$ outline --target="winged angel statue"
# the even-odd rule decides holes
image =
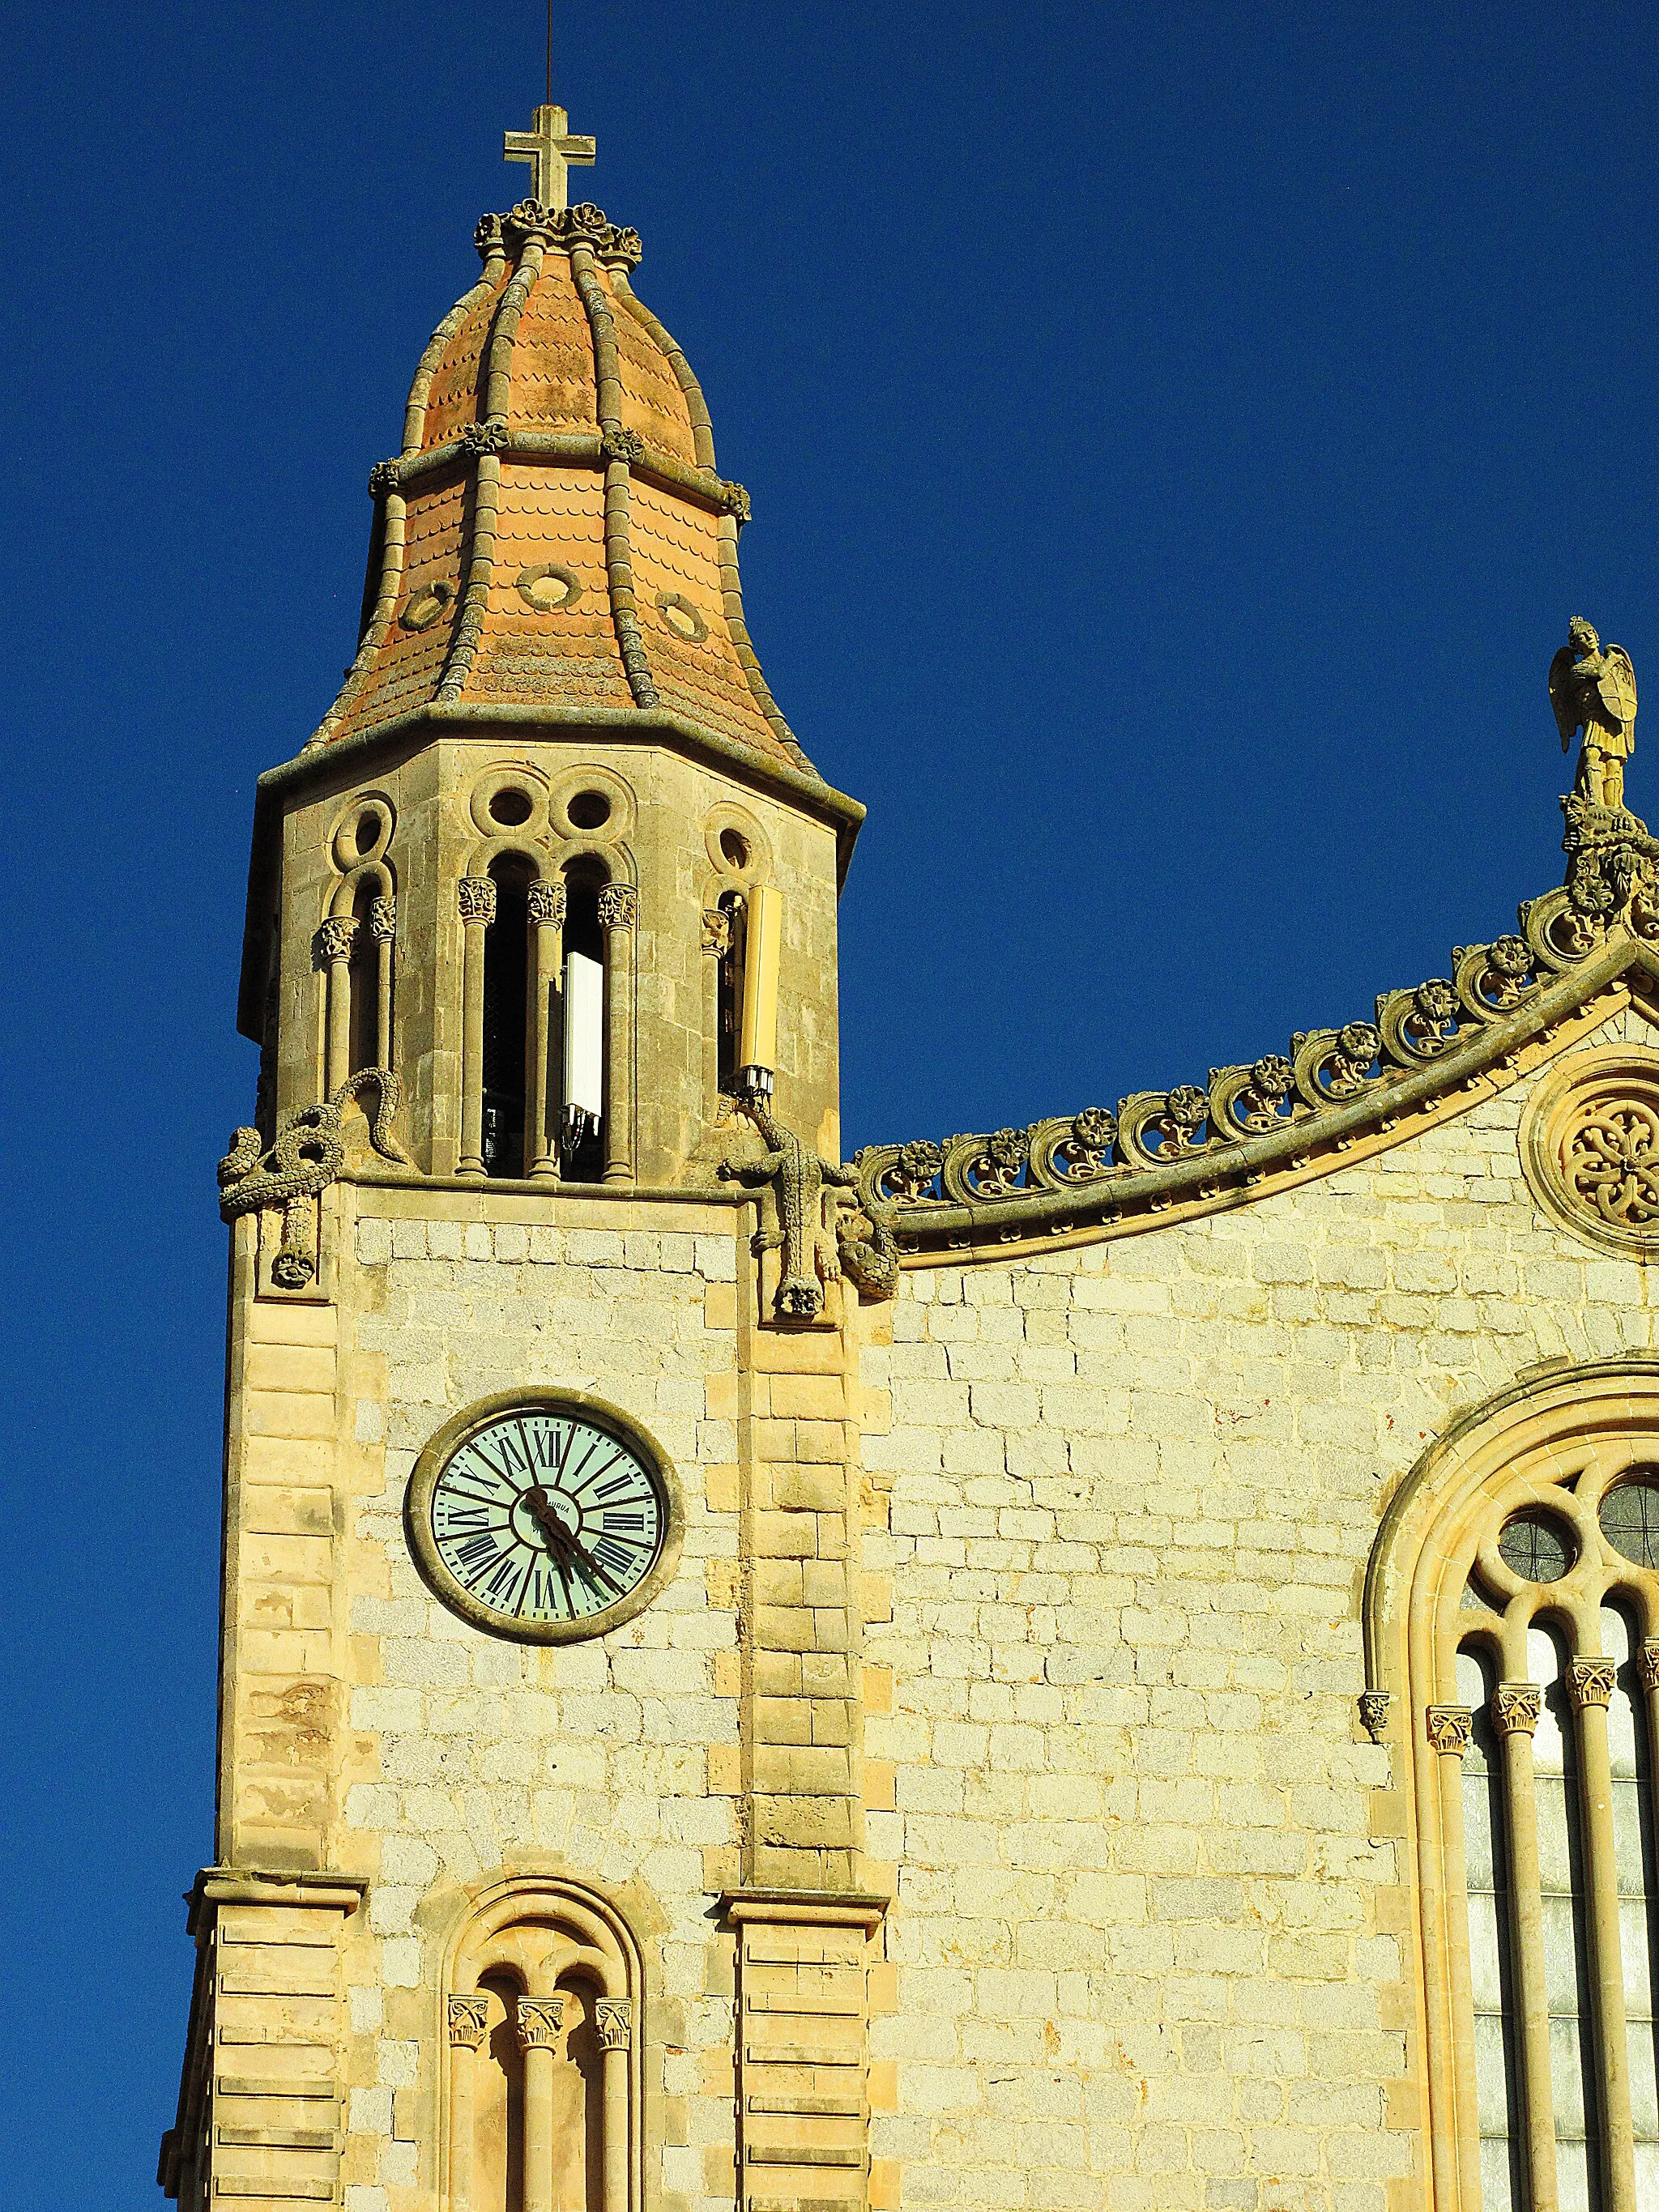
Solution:
[[[1569,643],[1556,652],[1549,668],[1548,690],[1565,753],[1580,727],[1583,734],[1575,785],[1576,796],[1614,812],[1623,808],[1624,763],[1634,750],[1634,725],[1638,703],[1633,667],[1628,653],[1616,643],[1602,648],[1597,632],[1588,621],[1575,616],[1569,624]]]

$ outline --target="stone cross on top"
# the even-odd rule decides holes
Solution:
[[[562,210],[568,207],[568,170],[572,165],[592,165],[597,153],[593,137],[568,133],[567,112],[562,106],[545,105],[536,107],[532,130],[526,132],[507,131],[504,135],[504,157],[507,161],[528,163],[532,170],[531,198],[550,210]]]

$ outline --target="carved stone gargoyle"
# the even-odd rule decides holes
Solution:
[[[346,1079],[327,1100],[286,1115],[269,1151],[263,1152],[258,1130],[243,1126],[233,1132],[230,1151],[217,1166],[221,1214],[227,1224],[248,1211],[281,1206],[283,1217],[283,1244],[272,1267],[272,1279],[282,1289],[302,1289],[317,1272],[310,1234],[311,1201],[339,1175],[345,1158],[342,1113],[348,1101],[371,1086],[376,1091],[376,1110],[369,1129],[374,1150],[392,1163],[411,1164],[392,1135],[390,1125],[399,1102],[398,1078],[388,1069],[365,1068]]]
[[[898,1275],[897,1246],[884,1219],[859,1210],[839,1194],[856,1187],[855,1170],[823,1159],[757,1103],[744,1101],[737,1108],[752,1124],[769,1149],[759,1161],[720,1162],[719,1176],[773,1190],[781,1240],[781,1270],[775,1305],[778,1317],[801,1322],[815,1321],[822,1310],[825,1285],[848,1274],[865,1297],[876,1301],[893,1296]],[[854,1224],[860,1218],[868,1223],[868,1235],[861,1234]]]

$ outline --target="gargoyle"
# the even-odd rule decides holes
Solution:
[[[777,1313],[792,1320],[811,1321],[821,1312],[824,1285],[840,1279],[844,1267],[866,1295],[877,1299],[892,1296],[897,1279],[897,1247],[885,1223],[869,1212],[870,1237],[856,1237],[842,1217],[844,1202],[836,1194],[856,1187],[856,1170],[824,1160],[757,1103],[740,1100],[738,1109],[750,1121],[769,1149],[760,1161],[719,1164],[720,1177],[774,1188],[782,1241],[781,1279],[776,1297]]]

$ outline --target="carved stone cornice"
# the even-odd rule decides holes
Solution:
[[[861,1196],[889,1206],[902,1252],[944,1256],[952,1249],[1047,1243],[1066,1234],[1132,1233],[1178,1206],[1183,1218],[1335,1166],[1358,1144],[1371,1151],[1486,1079],[1501,1088],[1522,1054],[1540,1045],[1629,970],[1659,986],[1659,882],[1650,921],[1636,885],[1605,928],[1587,936],[1565,887],[1522,905],[1517,932],[1454,951],[1447,975],[1379,996],[1372,1018],[1292,1036],[1289,1050],[1212,1071],[1207,1082],[1127,1095],[1113,1112],[1094,1106],[1008,1131],[867,1146],[856,1156]]]
[[[530,923],[536,926],[550,925],[562,927],[567,919],[568,900],[567,886],[562,879],[538,878],[530,883],[527,890],[527,912]]]
[[[1472,1742],[1473,1711],[1467,1706],[1443,1705],[1427,1706],[1425,1713],[1425,1725],[1428,1741],[1435,1752],[1462,1757],[1468,1752]]]
[[[635,925],[637,915],[637,894],[631,885],[611,884],[602,887],[598,895],[598,919],[600,927],[609,930],[632,930]]]
[[[1616,1683],[1615,1662],[1610,1658],[1594,1656],[1573,1660],[1569,1669],[1569,1689],[1574,1706],[1580,1711],[1591,1706],[1605,1708],[1609,1705]]]
[[[562,2019],[564,1999],[557,1995],[548,1997],[520,1996],[516,2002],[514,2030],[520,2049],[526,2051],[534,2049],[550,2049],[555,2045]]]
[[[447,2036],[450,2047],[476,2051],[483,2045],[488,2028],[488,1999],[484,1995],[450,1994],[447,2004]]]
[[[495,921],[497,904],[497,889],[493,878],[464,876],[457,879],[458,906],[463,924],[485,927]]]
[[[631,1999],[601,1999],[595,2001],[594,2014],[595,2026],[601,2047],[605,2051],[627,2050],[631,2040],[633,2008]]]
[[[1523,1681],[1508,1681],[1498,1684],[1492,1700],[1492,1711],[1494,1725],[1501,1735],[1521,1733],[1532,1735],[1539,1723],[1541,1709],[1541,1686]]]

